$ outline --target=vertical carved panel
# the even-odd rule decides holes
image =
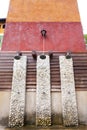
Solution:
[[[24,116],[25,100],[25,96],[26,80],[26,68],[27,58],[26,56],[22,56],[19,60],[14,59],[13,74],[12,86],[11,95],[10,107],[9,120],[9,125],[10,127],[14,127],[16,126],[20,127],[24,125]]]
[[[73,126],[78,125],[78,119],[77,106],[76,101],[75,86],[74,74],[73,69],[73,63],[72,58],[68,59],[67,60],[65,56],[60,56],[59,59],[60,63],[60,67],[61,83],[62,98],[62,102],[63,116],[63,121],[65,126]]]
[[[47,126],[51,125],[51,99],[50,95],[51,97],[50,92],[50,64],[49,57],[47,54],[45,59],[41,59],[39,55],[37,58],[37,83],[36,98],[36,124],[40,126]]]

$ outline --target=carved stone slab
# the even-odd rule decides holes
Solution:
[[[36,98],[36,125],[43,126],[47,126],[51,125],[51,101],[50,86],[51,86],[50,83],[50,64],[49,57],[47,54],[45,59],[41,59],[39,55],[37,58],[37,83]]]
[[[20,127],[24,125],[24,117],[25,101],[25,97],[26,81],[26,69],[27,57],[25,56],[20,56],[22,57],[18,60],[14,59],[13,74],[12,86],[11,95],[10,106],[9,121],[9,127],[16,127],[14,126]]]
[[[77,106],[76,101],[75,86],[74,74],[73,69],[73,63],[72,58],[68,59],[67,60],[65,56],[59,56],[60,67],[61,83],[62,100],[62,104],[63,116],[63,122],[65,126],[74,126],[78,125],[78,119]]]

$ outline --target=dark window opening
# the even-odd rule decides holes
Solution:
[[[3,28],[5,28],[5,24],[3,24]]]

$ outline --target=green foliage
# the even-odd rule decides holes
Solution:
[[[87,34],[84,35],[84,37],[87,45]]]
[[[0,35],[0,48],[1,48],[3,37],[3,35]]]

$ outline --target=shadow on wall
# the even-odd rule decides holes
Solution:
[[[8,126],[8,117],[3,117],[0,121],[0,126]]]

